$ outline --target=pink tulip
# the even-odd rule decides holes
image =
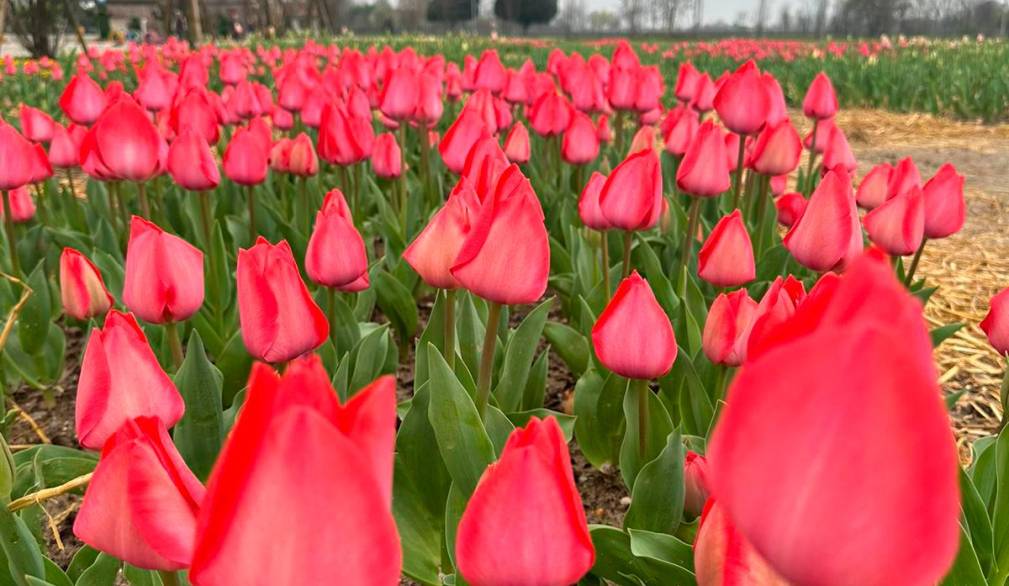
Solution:
[[[698,253],[698,277],[718,287],[733,287],[742,285],[755,279],[756,273],[752,244],[740,211],[738,209],[719,220]]]
[[[598,318],[592,330],[592,340],[596,355],[606,368],[623,377],[644,380],[663,377],[672,368],[677,352],[675,336],[669,319],[647,282],[635,271],[621,283],[607,306]]]

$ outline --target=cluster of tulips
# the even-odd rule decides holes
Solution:
[[[777,80],[750,60],[727,72],[701,72],[685,61],[673,86],[622,41],[610,56],[552,52],[546,66],[506,67],[493,49],[457,63],[388,47],[363,51],[311,44],[296,48],[136,47],[99,63],[84,54],[60,95],[58,113],[20,105],[18,126],[0,121],[0,181],[8,258],[0,297],[19,319],[4,348],[3,380],[47,391],[60,380],[67,329],[82,328],[88,335],[76,387],[75,431],[82,450],[39,445],[0,458],[0,542],[14,585],[113,584],[120,571],[131,584],[256,585],[421,583],[495,585],[634,584],[870,585],[1004,584],[1009,573],[1009,438],[978,441],[969,467],[962,471],[931,350],[957,327],[928,330],[922,308],[933,290],[913,276],[927,241],[954,235],[964,224],[963,178],[948,164],[925,182],[910,158],[858,177],[855,157],[835,117],[839,104],[827,75],[816,76],[801,105],[812,131],[799,135]],[[588,524],[568,448],[572,439],[592,466],[618,472],[630,498],[621,527]],[[87,485],[72,531],[85,545],[65,570],[42,557],[37,541],[43,500]],[[1009,350],[1008,292],[996,299],[984,327],[1001,352]],[[578,380],[566,408],[547,394],[549,373],[559,367]]]

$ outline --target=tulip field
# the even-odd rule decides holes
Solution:
[[[1004,166],[1009,89],[1003,72],[1009,44],[983,40],[830,42],[734,40],[705,43],[483,39],[449,36],[191,46],[176,40],[32,60],[3,57],[0,84],[0,381],[5,403],[0,442],[0,586],[473,585],[1005,586],[1009,580],[1009,432],[1003,429],[1009,378],[997,394],[1009,351],[1009,266],[988,239],[1004,233]],[[901,120],[877,132],[868,122]]]

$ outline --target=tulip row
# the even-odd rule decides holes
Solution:
[[[830,76],[817,74],[801,100],[811,131],[803,138],[790,117],[781,83],[752,60],[715,78],[684,62],[667,93],[662,72],[621,41],[610,56],[553,53],[546,67],[507,68],[493,49],[459,63],[412,50],[336,51],[311,44],[299,49],[136,47],[136,77],[99,86],[86,55],[59,97],[59,112],[21,104],[19,128],[0,121],[0,172],[9,278],[0,291],[17,324],[3,336],[3,380],[49,393],[62,379],[67,330],[81,327],[88,335],[76,386],[74,427],[81,450],[42,444],[6,454],[0,469],[0,543],[14,584],[113,584],[119,572],[132,584],[397,584],[402,574],[424,584],[919,584],[1004,584],[1009,573],[1009,495],[1000,478],[1009,450],[1002,435],[978,442],[972,466],[962,472],[931,353],[958,325],[928,331],[921,309],[933,290],[914,276],[926,241],[956,234],[964,224],[963,178],[948,164],[925,182],[911,159],[858,176],[855,157],[835,118],[839,105]],[[618,470],[630,502],[621,527],[589,525],[570,459],[572,440],[593,467]],[[42,557],[37,541],[44,499],[86,486],[73,532],[85,545],[65,570]],[[556,368],[576,379],[570,409],[551,410],[561,399],[547,394]],[[1009,320],[996,313],[983,326],[1004,350]]]

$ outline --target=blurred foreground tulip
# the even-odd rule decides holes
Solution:
[[[694,567],[698,586],[790,586],[789,582],[780,577],[768,563],[733,525],[720,504],[711,498],[704,508],[694,545]]]
[[[1009,354],[1009,289],[1003,289],[990,300],[988,313],[979,326],[987,336],[990,343],[997,352],[1004,356]]]

